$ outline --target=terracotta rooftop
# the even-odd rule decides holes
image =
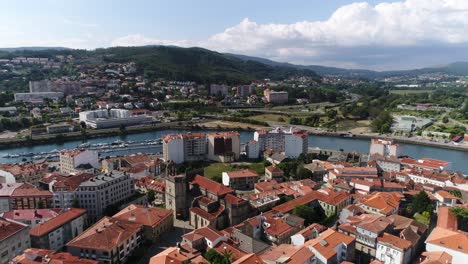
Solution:
[[[265,168],[265,170],[267,170],[271,172],[271,173],[275,173],[279,174],[280,173],[284,173],[283,170],[282,170],[276,166],[271,165]]]
[[[149,264],[180,264],[187,263],[188,259],[190,258],[186,255],[176,247],[170,247],[154,256],[150,259]]]
[[[328,229],[322,233],[316,238],[305,242],[305,246],[309,246],[314,248],[321,255],[328,260],[329,260],[336,255],[335,248],[342,243],[348,246],[356,239],[354,238],[338,232],[331,229]]]
[[[148,207],[141,205],[137,205],[131,204],[114,215],[112,217],[117,219],[124,220],[137,223],[145,226],[154,227],[158,225],[167,218],[172,216],[172,210],[164,209],[165,208]]]
[[[70,209],[66,211],[61,213],[57,216],[45,222],[35,226],[30,230],[30,235],[33,236],[42,236],[47,234],[65,224],[87,213],[85,209],[77,208],[70,208]]]
[[[41,182],[49,184],[49,183],[54,182],[52,187],[54,191],[73,191],[77,189],[81,183],[85,182],[96,176],[94,174],[86,173],[82,173],[74,175],[69,175],[67,176],[56,173],[52,173],[54,174],[49,174],[44,176]]]
[[[233,262],[231,263],[233,264],[263,264],[265,263],[260,257],[253,253],[246,255],[237,260]]]
[[[424,252],[420,255],[425,259],[420,263],[423,264],[443,264],[452,263],[452,256],[449,254],[443,251],[432,251],[430,252]]]
[[[49,219],[55,217],[59,214],[62,209],[19,209],[17,210],[13,210],[0,214],[2,217],[18,221],[23,220],[32,220]]]
[[[247,169],[243,170],[239,170],[235,171],[227,172],[228,177],[231,178],[242,178],[257,177],[259,176],[257,172],[256,172],[252,170]]]
[[[28,228],[28,226],[19,222],[1,217],[0,218],[0,242],[9,237],[15,234],[20,231]]]
[[[105,251],[110,251],[141,230],[142,225],[140,224],[127,221],[119,220],[108,217],[104,217],[81,234],[66,244],[69,247],[93,249]]]
[[[227,194],[224,198],[225,201],[230,204],[238,205],[244,202],[246,202],[246,200],[244,200],[244,199],[232,194]]]
[[[247,254],[247,253],[243,251],[237,247],[227,243],[223,241],[214,247],[212,248],[215,250],[219,253],[223,255],[226,251],[231,253],[232,255],[232,260],[236,260],[239,259]]]
[[[25,250],[23,254],[15,257],[12,261],[12,263],[19,264],[42,264],[46,263],[55,264],[98,264],[98,261],[87,259],[81,259],[66,252],[56,252],[52,250],[42,249],[30,248]]]
[[[25,183],[20,186],[13,191],[11,195],[13,197],[30,197],[34,196],[45,197],[51,197],[52,199],[53,194],[49,191],[41,190],[39,189],[35,186],[31,184]]]
[[[380,213],[385,214],[392,212],[395,208],[399,207],[400,201],[400,199],[404,197],[401,193],[393,192],[376,192],[366,196],[362,199],[361,204],[377,209]]]
[[[431,233],[427,238],[426,243],[430,243],[442,247],[467,254],[468,254],[468,233],[460,231],[456,231],[443,228],[439,227],[435,227]]]
[[[193,241],[192,239],[200,236],[207,239],[211,241],[214,241],[221,237],[225,236],[219,231],[210,227],[203,227],[194,230],[191,232],[184,235],[183,236],[183,237],[189,239],[187,240]]]
[[[222,184],[202,176],[198,175],[196,175],[194,179],[191,183],[193,185],[198,185],[200,188],[205,189],[219,196],[224,195],[229,193],[233,193],[235,192],[231,188],[227,187]]]
[[[383,244],[390,245],[394,248],[396,248],[400,249],[404,251],[408,249],[412,246],[412,243],[409,241],[390,234],[384,233],[382,237],[378,237],[377,240],[378,242]]]
[[[217,210],[216,210],[212,212],[208,212],[198,207],[192,207],[190,208],[190,212],[194,212],[193,213],[198,215],[205,219],[210,220],[208,221],[213,221],[216,219],[224,212],[225,208],[223,205],[220,205]]]

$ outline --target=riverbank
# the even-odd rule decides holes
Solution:
[[[340,132],[320,131],[314,131],[310,130],[306,132],[310,135],[318,136],[337,137],[351,138],[362,139],[372,139],[376,138],[385,139],[391,139],[398,143],[403,143],[407,144],[427,146],[447,149],[451,150],[468,151],[468,144],[464,145],[463,144],[457,145],[450,144],[446,143],[431,141],[426,141],[425,139],[400,137],[379,135],[380,134],[353,134]]]
[[[0,149],[6,149],[20,147],[43,145],[53,143],[62,143],[70,141],[81,140],[86,141],[84,140],[95,138],[102,138],[112,136],[123,136],[132,134],[136,134],[154,131],[167,130],[202,130],[206,129],[246,131],[252,131],[254,130],[241,127],[235,127],[235,128],[228,126],[206,127],[198,125],[203,121],[181,121],[183,122],[161,123],[127,127],[124,132],[119,128],[112,128],[95,130],[89,129],[86,130],[86,137],[80,132],[82,131],[71,132],[64,134],[47,134],[35,135],[30,138],[0,138]]]
[[[135,134],[163,130],[200,130],[207,129],[245,131],[254,131],[255,126],[251,125],[245,126],[241,126],[237,122],[235,126],[226,124],[226,122],[217,123],[212,126],[203,126],[208,120],[200,120],[196,121],[186,121],[135,126],[127,127],[124,132],[118,128],[114,128],[94,130],[90,129],[86,130],[86,137],[79,131],[62,134],[48,134],[36,135],[31,138],[0,138],[0,149],[4,149],[28,146],[33,146],[54,143],[63,143],[68,141],[81,140],[85,141],[87,139],[114,136],[124,136],[130,134]],[[375,133],[364,133],[356,134],[341,132],[326,131],[321,129],[301,126],[296,126],[300,129],[304,130],[310,135],[318,136],[337,137],[364,139],[380,138],[385,139],[392,139],[396,142],[401,143],[426,146],[461,151],[468,151],[468,145],[456,145],[438,142],[430,141],[424,139],[389,136],[380,135]],[[209,122],[214,122],[214,119]]]

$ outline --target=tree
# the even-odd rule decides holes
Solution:
[[[412,203],[411,202],[413,209],[417,212],[422,213],[425,211],[427,211],[432,212],[432,208],[431,201],[429,197],[426,192],[422,191],[420,191],[416,196],[415,194],[414,199]]]
[[[214,248],[210,249],[204,254],[204,256],[210,263],[215,264],[227,264],[231,263],[232,253],[232,252],[226,250],[223,254],[218,253]]]
[[[155,199],[155,194],[153,190],[149,190],[147,193],[147,197],[149,204],[153,204],[152,203]]]
[[[309,170],[303,167],[304,166],[299,166],[296,171],[296,179],[299,180],[304,179],[308,179],[313,177],[313,173]]]
[[[444,116],[442,120],[443,123],[448,123],[449,122],[449,118],[446,116]]]
[[[319,223],[326,219],[325,213],[324,213],[322,208],[320,206],[310,207],[306,205],[299,205],[299,206],[294,207],[293,214],[302,218],[305,220],[305,225],[309,225],[313,223]]]
[[[390,113],[386,111],[382,111],[371,123],[371,128],[373,132],[383,133],[387,133],[391,132],[390,130],[393,120],[393,119]]]
[[[42,199],[38,201],[37,206],[38,209],[44,209],[45,207],[44,201]]]
[[[453,194],[452,195],[456,196],[454,197],[462,198],[462,194],[460,190],[453,190],[449,192]]]
[[[75,208],[80,208],[79,200],[75,197],[72,201],[72,207]]]

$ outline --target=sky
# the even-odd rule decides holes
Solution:
[[[262,57],[282,62],[310,65],[319,65],[380,70],[392,70],[444,65],[456,61],[468,61],[468,0],[372,0],[363,1],[341,0],[130,0],[19,0],[12,1],[0,0],[0,47],[54,46],[87,49],[116,46],[171,45],[186,47],[201,47],[217,51]]]

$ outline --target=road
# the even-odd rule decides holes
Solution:
[[[194,229],[188,223],[188,221],[174,220],[174,228],[170,231],[162,235],[162,237],[155,243],[150,246],[146,253],[138,263],[141,264],[149,264],[150,258],[168,248],[168,247],[172,247],[176,246],[179,241],[180,243],[182,239],[181,237],[185,234],[192,231]]]

